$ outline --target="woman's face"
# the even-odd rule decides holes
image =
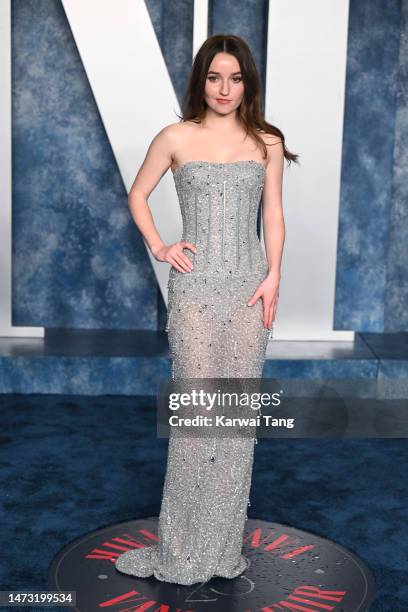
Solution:
[[[235,56],[222,52],[218,52],[214,57],[211,63],[207,74],[204,94],[204,98],[207,104],[213,111],[224,115],[236,110],[239,106],[243,98],[244,92],[244,87],[239,63]]]

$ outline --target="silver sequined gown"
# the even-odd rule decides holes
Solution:
[[[168,285],[169,294],[167,327],[174,379],[189,378],[261,378],[269,332],[263,325],[263,306],[261,298],[252,308],[245,305],[268,272],[267,261],[256,232],[258,210],[264,183],[265,169],[262,163],[252,160],[226,163],[191,161],[175,169],[174,178],[183,220],[183,239],[196,245],[197,251],[183,250],[195,266],[192,272],[182,273],[171,267]],[[185,585],[208,581],[213,575],[232,579],[244,572],[248,566],[242,548],[251,481],[255,438],[198,438],[174,436],[172,428],[169,439],[167,466],[158,529],[159,544],[121,554],[114,565],[122,572],[140,577],[154,575],[158,580]]]

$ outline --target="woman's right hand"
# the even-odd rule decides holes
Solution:
[[[189,258],[183,253],[183,249],[186,248],[192,250],[195,254],[196,248],[194,244],[182,240],[169,246],[163,246],[153,255],[157,260],[163,262],[167,261],[175,268],[182,273],[189,272],[194,268]]]

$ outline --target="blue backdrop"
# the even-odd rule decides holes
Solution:
[[[57,0],[13,0],[12,7],[13,103],[13,324],[31,326],[153,330],[165,327],[165,309],[143,241],[128,211],[126,193],[61,3]],[[335,328],[362,331],[396,331],[408,329],[408,228],[406,207],[408,184],[408,166],[404,161],[404,145],[408,141],[407,92],[407,25],[408,3],[397,0],[351,0],[350,12],[338,254],[336,285]],[[193,1],[149,0],[146,4],[180,102],[192,57]],[[210,3],[209,34],[218,32],[235,33],[245,38],[253,51],[261,76],[265,80],[266,21],[268,1],[218,0]],[[287,146],[301,154],[294,141]]]

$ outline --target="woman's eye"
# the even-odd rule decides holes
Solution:
[[[233,81],[236,82],[236,83],[241,81],[242,79],[242,77],[233,77]],[[208,79],[209,80],[213,82],[214,81],[219,77],[213,76],[209,76]]]

